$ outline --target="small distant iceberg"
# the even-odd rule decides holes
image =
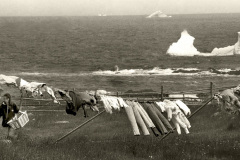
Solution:
[[[211,53],[200,53],[193,45],[195,38],[188,34],[188,33],[185,29],[181,34],[181,36],[179,40],[171,45],[170,46],[167,51],[167,54],[173,56],[227,56],[240,55],[240,32],[238,32],[238,42],[234,45],[221,48],[214,48]]]
[[[156,11],[145,18],[152,18],[156,17],[161,18],[169,18],[173,16],[169,16],[165,14],[161,11],[159,10],[160,11]]]
[[[181,36],[179,40],[171,45],[170,46],[168,50],[167,49],[167,54],[171,55],[172,56],[191,56],[198,55],[200,52],[194,47],[193,43],[195,38],[190,35],[189,34],[185,29],[181,34]]]
[[[98,14],[98,16],[107,16],[107,14]]]

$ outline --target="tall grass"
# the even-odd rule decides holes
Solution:
[[[75,117],[62,113],[50,112],[44,113],[34,112],[30,117],[30,121],[25,127],[18,131],[19,138],[10,144],[0,143],[0,159],[8,160],[31,159],[69,159],[73,160],[78,159],[112,159],[116,160],[139,159],[221,159],[238,159],[240,155],[240,137],[239,132],[240,130],[239,117],[232,118],[232,115],[221,114],[218,116],[212,116],[217,108],[209,105],[198,114],[191,119],[192,128],[189,135],[179,135],[175,132],[161,142],[159,137],[154,137],[154,135],[133,137],[131,128],[124,111],[116,112],[111,115],[105,113],[55,145],[53,142],[73,128],[86,120],[81,112]],[[63,121],[64,119],[70,122],[66,124],[57,124],[56,121]],[[90,113],[91,116],[96,113]]]

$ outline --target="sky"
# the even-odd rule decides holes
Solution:
[[[160,10],[167,14],[181,14],[216,13],[240,13],[240,0],[0,0],[0,16],[87,16],[100,14],[115,15],[147,15],[157,10]]]

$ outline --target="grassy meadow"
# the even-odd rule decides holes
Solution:
[[[208,159],[212,160],[221,159],[239,159],[240,153],[240,122],[239,124],[240,117],[236,115],[235,116],[222,113],[217,116],[212,116],[219,109],[216,105],[210,104],[190,119],[192,127],[188,136],[183,133],[179,137],[175,131],[161,142],[161,137],[156,137],[152,134],[149,136],[140,136],[134,137],[124,109],[119,112],[115,111],[112,115],[104,113],[83,127],[56,144],[52,143],[75,127],[96,114],[89,110],[90,117],[84,119],[82,110],[80,110],[76,116],[67,115],[64,110],[63,106],[43,107],[34,108],[26,107],[22,110],[43,109],[50,109],[63,110],[58,112],[42,112],[28,111],[30,122],[23,128],[18,130],[19,138],[10,144],[6,144],[0,141],[0,159],[5,160],[32,160],[53,159],[62,160],[69,159],[73,160],[82,159],[122,160],[135,159]],[[58,121],[69,121],[69,123],[55,123]],[[194,111],[198,107],[192,107],[191,110]],[[0,132],[4,132],[1,127]]]

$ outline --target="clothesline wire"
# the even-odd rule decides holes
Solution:
[[[213,89],[220,89],[233,88],[237,86],[226,86],[224,87],[217,87]]]
[[[173,92],[165,91],[164,94],[182,94],[186,93],[185,94],[189,93],[196,94],[196,92],[201,91],[209,91],[210,89],[210,87],[206,88],[199,89],[191,90],[190,90],[178,92],[176,91],[177,92]],[[161,93],[157,92],[149,92],[133,93],[126,93],[118,92],[118,95],[121,96],[135,95],[148,94],[156,94],[156,95],[160,94],[161,96]],[[213,90],[220,89],[218,90],[229,88],[233,88],[237,86],[222,86],[220,87],[213,87]],[[198,92],[201,93],[203,92]],[[116,95],[115,93],[114,95]]]
[[[190,90],[178,92],[177,91],[175,92],[168,92],[171,93],[181,93],[190,92],[203,91],[209,91],[211,89],[209,88],[204,88],[202,89]]]
[[[183,93],[188,93],[186,92],[192,93],[196,93],[196,91],[206,91],[204,90],[208,91],[211,89],[209,88],[205,88],[201,89],[191,90],[180,92],[166,92],[169,93],[176,93],[174,94],[180,93],[178,94]],[[222,86],[220,87],[213,87],[213,89],[218,89],[221,90],[219,89],[233,88],[237,86]],[[215,86],[217,85],[212,84]]]
[[[207,104],[211,102],[214,98],[213,96],[212,98],[208,99],[204,104],[191,114],[188,118],[189,119],[192,117],[202,109],[206,106],[207,106]],[[167,134],[163,136],[160,140],[161,141],[164,139],[169,135],[170,135],[171,132],[168,132]],[[172,129],[174,130],[177,128],[175,127]]]

